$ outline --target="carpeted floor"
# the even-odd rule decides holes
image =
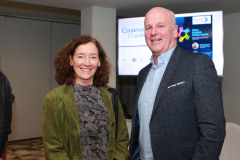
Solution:
[[[7,155],[7,160],[45,160],[45,155],[43,147],[42,138],[36,138],[32,139],[24,140],[8,142]]]

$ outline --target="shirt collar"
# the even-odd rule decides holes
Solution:
[[[164,64],[168,64],[168,63],[173,52],[177,45],[176,44],[173,48],[162,54],[158,57],[158,64],[162,63],[163,61]],[[153,67],[156,68],[160,65],[157,66],[155,65],[153,55],[152,55],[150,59],[151,62]]]

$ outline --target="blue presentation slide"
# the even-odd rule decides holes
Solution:
[[[213,43],[212,42],[212,17],[211,15],[207,15],[205,16],[185,17],[177,17],[176,19],[176,23],[178,26],[178,45],[182,48],[191,51],[195,53],[204,53],[208,55],[212,58],[212,52],[213,54],[212,47]]]

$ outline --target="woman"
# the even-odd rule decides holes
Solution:
[[[55,60],[56,74],[56,81],[61,85],[47,94],[44,104],[43,109],[42,121],[43,141],[47,160],[96,160],[101,159],[114,160],[112,159],[123,160],[128,158],[128,148],[129,140],[127,127],[124,115],[121,106],[119,99],[118,102],[118,113],[117,132],[116,130],[115,115],[111,98],[112,94],[108,90],[107,84],[109,80],[110,66],[107,60],[106,54],[98,41],[90,36],[86,35],[74,38],[63,47],[59,52]]]

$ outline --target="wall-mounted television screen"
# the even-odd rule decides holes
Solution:
[[[175,14],[176,19],[176,23],[178,26],[178,44],[181,48],[189,50],[195,53],[203,53],[209,55],[212,59],[215,65],[217,72],[218,76],[223,77],[223,67],[224,63],[223,50],[223,15],[222,11],[212,11],[210,12],[199,12],[193,13]],[[150,50],[147,46],[145,41],[144,32],[144,17],[136,17],[134,18],[124,18],[118,20],[118,75],[123,76],[136,76],[141,69],[150,63],[150,58],[152,54]]]

